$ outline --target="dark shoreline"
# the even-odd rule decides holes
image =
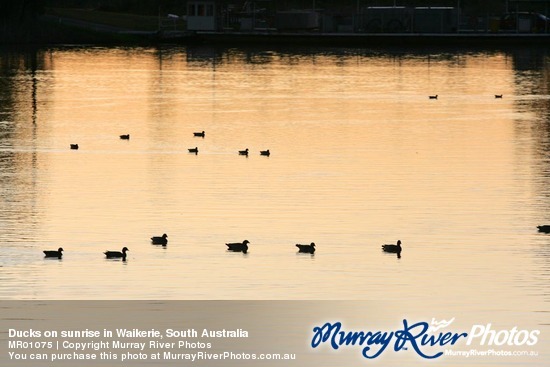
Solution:
[[[421,47],[442,46],[538,46],[546,47],[550,45],[550,34],[526,34],[504,33],[464,33],[442,34],[396,33],[372,33],[368,34],[348,33],[306,33],[252,32],[199,32],[196,36],[202,43],[209,44],[240,45],[301,45],[354,47],[389,46],[417,46]]]
[[[391,47],[464,47],[486,48],[517,47],[550,47],[550,33],[493,33],[487,32],[481,33],[464,31],[457,33],[322,33],[315,31],[307,31],[285,32],[269,29],[242,32],[225,30],[216,32],[198,31],[167,31],[163,32],[153,31],[135,31],[106,26],[73,19],[48,16],[42,16],[37,24],[37,28],[24,40],[4,38],[0,42],[0,46],[34,46],[80,44],[91,44],[99,46],[152,46],[165,44],[186,45],[236,46],[240,47],[253,46],[303,46],[346,47],[374,47],[378,48]]]

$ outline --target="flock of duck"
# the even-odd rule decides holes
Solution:
[[[204,130],[200,132],[194,132],[193,135],[195,137],[199,137],[204,138],[205,136],[205,132]],[[247,148],[243,150],[239,150],[238,153],[240,155],[248,156],[249,152],[249,148]],[[199,150],[198,147],[193,147],[195,148],[190,148],[188,149],[189,153],[191,153],[198,154]],[[266,156],[270,156],[270,151],[268,150],[262,150],[264,151],[260,151],[260,155]]]
[[[250,242],[247,239],[242,242],[232,243],[226,243],[227,251],[236,252],[241,252],[245,254],[248,252]],[[396,244],[386,244],[382,245],[382,252],[395,253],[399,259],[402,251],[401,241],[399,239]],[[125,261],[127,256],[126,252],[130,250],[124,246],[121,251],[105,251],[104,253],[107,259],[121,259]],[[315,243],[311,241],[311,244],[296,244],[299,253],[315,254]],[[167,246],[168,242],[168,237],[166,233],[161,236],[155,236],[151,237],[151,244],[158,245]],[[55,258],[62,259],[63,248],[59,247],[58,250],[47,250],[43,251],[46,258]],[[550,233],[550,225],[542,225],[537,227],[540,232]],[[248,156],[249,152],[248,148],[238,151],[239,155]],[[205,137],[205,131],[192,133],[194,137]],[[130,134],[124,134],[119,136],[121,140],[130,140]],[[270,156],[270,150],[262,150],[259,155],[266,156]],[[198,154],[198,147],[188,149],[189,153]],[[79,149],[78,144],[70,144],[70,149]],[[430,95],[428,99],[438,99],[438,94]],[[498,99],[504,98],[502,94],[499,95],[495,94],[494,97]]]
[[[200,137],[204,138],[205,136],[205,131],[200,131],[202,132],[194,132],[193,135],[195,137]],[[197,155],[199,151],[198,147],[193,147],[195,148],[188,148],[188,152]],[[249,148],[247,148],[243,150],[239,150],[238,153],[240,155],[248,156],[249,152]],[[266,156],[270,156],[270,153],[271,154],[269,149],[265,150],[261,150],[259,155]],[[124,140],[130,140],[130,134],[123,134],[118,136],[121,138],[119,139]],[[70,144],[70,149],[74,150],[78,150],[79,149],[79,145],[75,143],[74,144]]]
[[[241,252],[245,254],[248,252],[250,242],[247,239],[242,242],[230,243],[226,243],[227,251],[234,252]],[[121,259],[125,261],[129,250],[127,247],[123,247],[121,251],[105,251],[104,254],[107,259]],[[386,244],[382,245],[382,251],[389,253],[396,253],[399,259],[402,249],[401,242],[399,239],[396,245],[392,244]],[[316,250],[314,241],[309,244],[298,244],[294,245],[298,248],[298,253],[314,254]],[[47,250],[43,251],[46,258],[55,258],[62,259],[64,249],[60,247],[58,250]],[[167,246],[168,242],[168,237],[166,233],[161,236],[155,236],[151,237],[151,243],[154,245],[158,245]]]
[[[245,254],[248,252],[250,242],[247,239],[242,242],[230,243],[226,243],[227,251],[234,252],[241,252]],[[382,251],[388,253],[395,253],[400,259],[402,250],[401,241],[397,240],[396,244],[382,244]],[[121,251],[105,251],[104,253],[107,259],[121,259],[125,261],[127,256],[126,252],[130,250],[127,247],[123,247]],[[298,253],[314,254],[316,250],[314,241],[309,244],[298,244],[294,245],[298,248]],[[158,245],[167,246],[168,242],[168,236],[166,233],[161,236],[155,236],[151,237],[151,243],[154,245]],[[56,258],[61,259],[62,257],[63,248],[59,247],[58,250],[47,250],[43,251],[46,258]],[[550,233],[550,225],[541,225],[537,227],[539,232]]]
[[[107,259],[121,259],[125,261],[129,250],[127,247],[123,247],[121,251],[105,251],[104,253]],[[246,240],[241,243],[225,243],[229,251],[247,253],[249,241]],[[64,250],[61,246],[58,250],[47,250],[43,251],[46,258],[56,258],[61,259]],[[315,245],[313,242],[309,245],[296,244],[296,245],[301,253],[308,253],[313,254],[315,251]],[[166,246],[168,242],[166,233],[161,236],[157,236],[151,237],[152,244]],[[204,130],[200,132],[194,132],[192,136],[204,138],[206,134]],[[249,152],[248,148],[238,151],[238,155],[248,156]],[[118,136],[122,140],[130,140],[130,134],[123,134]],[[197,147],[187,149],[189,153],[198,154],[199,150]],[[260,155],[265,156],[270,156],[270,149],[260,151]],[[76,144],[70,144],[70,149],[78,150],[80,145]]]

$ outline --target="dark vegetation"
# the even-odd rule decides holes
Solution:
[[[147,15],[156,15],[160,12],[184,15],[186,11],[186,0],[39,0],[49,7],[79,8],[94,9],[103,11],[129,13]],[[310,9],[314,6],[318,9],[347,12],[356,11],[357,7],[376,6],[431,6],[457,6],[458,0],[351,0],[274,0],[270,1],[258,0],[255,6],[271,10]],[[548,5],[550,9],[550,1],[532,0],[515,1],[511,0],[460,0],[460,6],[465,13],[475,15],[500,14],[506,10],[506,4],[514,10],[518,3],[523,11],[532,11],[545,12]],[[251,4],[255,1],[235,0],[223,0],[223,4],[234,4],[237,9],[244,7],[246,3]]]
[[[57,8],[67,8],[92,9],[105,12],[126,13],[145,15],[157,16],[159,12],[177,14],[181,15],[185,13],[186,5],[186,0],[98,0],[45,0],[46,6]]]
[[[142,31],[154,31],[158,29],[158,15],[171,13],[176,14],[183,14],[185,7],[185,1],[167,0],[107,0],[103,1],[79,0],[1,0],[0,5],[0,43],[7,44],[36,43],[72,43],[121,42],[132,40],[132,36],[102,32],[92,29],[85,29],[63,21],[58,18],[62,17],[110,26],[119,29]]]
[[[41,0],[5,0],[0,2],[0,38],[4,43],[9,42],[30,42],[35,40],[41,28],[37,25],[39,15],[43,14],[45,2]]]
[[[93,23],[105,25],[128,30],[145,31],[154,31],[158,29],[158,16],[127,13],[119,13],[108,11],[91,9],[71,8],[49,8],[47,14],[57,17],[71,18]]]

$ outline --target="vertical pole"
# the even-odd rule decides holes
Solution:
[[[461,16],[460,5],[460,0],[457,0],[457,17],[456,32],[459,33],[460,29],[460,20]]]
[[[518,13],[519,9],[519,5],[516,1],[516,15],[515,13],[516,21],[516,33],[519,33],[519,18]]]

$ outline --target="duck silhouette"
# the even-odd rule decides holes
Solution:
[[[58,250],[44,250],[43,253],[44,253],[46,258],[56,258],[61,259],[62,257],[63,248],[59,247]]]
[[[151,237],[152,244],[166,246],[168,241],[167,238],[168,237],[167,234],[163,234],[162,236],[157,236]]]
[[[239,155],[243,155],[248,156],[248,151],[249,151],[247,147],[245,150],[241,150],[239,151]]]
[[[194,147],[196,148],[190,148],[188,149],[189,153],[199,154],[198,153],[198,147]]]
[[[247,240],[245,240],[241,243],[226,243],[226,247],[227,246],[229,251],[238,252],[242,252],[246,254],[248,250],[248,244],[251,243]]]
[[[260,151],[260,155],[265,156],[270,156],[270,151],[268,150],[264,150],[266,151]]]
[[[541,226],[537,226],[539,232],[548,233],[550,233],[550,225],[539,225]]]
[[[430,94],[429,99],[438,99],[438,95],[431,95]]]
[[[125,134],[118,136],[121,138],[119,139],[125,140],[129,140],[130,138],[130,134]]]
[[[315,244],[313,241],[312,243],[308,245],[306,244],[296,244],[296,247],[298,247],[300,253],[307,253],[314,254],[315,250]]]
[[[203,132],[195,132],[193,133],[195,137],[203,137],[204,139],[205,135],[205,131],[201,131]]]
[[[383,252],[396,253],[400,254],[402,250],[401,243],[401,242],[402,241],[398,240],[396,245],[390,244],[386,244],[382,245]]]
[[[503,95],[501,94],[499,95],[495,94],[494,96],[496,97],[494,98],[501,99],[503,98]]]
[[[79,145],[77,144],[70,144],[70,149],[77,150],[79,149]]]
[[[121,252],[119,251],[107,251],[103,253],[105,254],[107,259],[112,259],[121,258],[124,262],[126,259],[126,252],[130,250],[126,247],[123,247]]]

